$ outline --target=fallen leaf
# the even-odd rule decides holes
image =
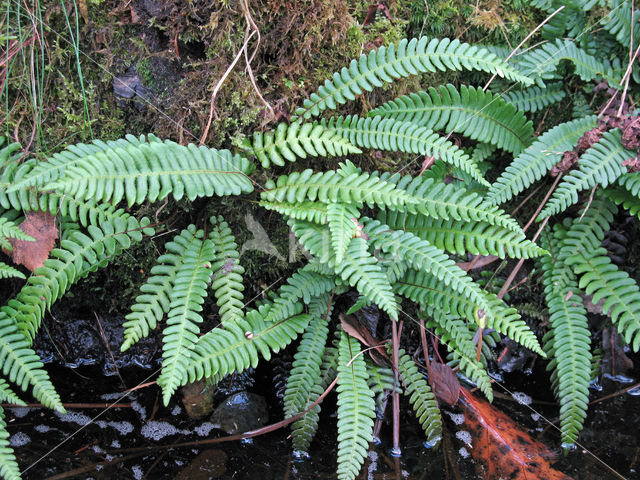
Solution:
[[[54,216],[47,212],[36,211],[26,213],[26,219],[19,227],[23,232],[35,239],[35,241],[27,241],[10,238],[9,240],[13,248],[12,253],[4,252],[10,254],[14,263],[24,266],[32,272],[43,265],[44,261],[48,258],[50,252],[53,248],[58,234]]]
[[[451,406],[457,402],[460,394],[461,387],[458,379],[456,375],[448,365],[431,361],[428,367],[429,382],[437,398],[441,401]]]
[[[572,480],[570,477],[553,468],[550,462],[554,455],[544,444],[534,439],[515,422],[503,413],[484,400],[476,397],[462,387],[460,407],[464,410],[465,419],[464,428],[470,435],[470,449],[485,480],[497,480],[501,478],[513,480],[531,480],[535,479],[556,480]]]
[[[180,472],[175,478],[175,480],[208,480],[216,478],[221,478],[226,472],[226,464],[228,457],[224,451],[216,449],[209,449],[204,451],[193,460],[190,465]]]
[[[388,366],[392,363],[387,354],[384,348],[384,342],[381,342],[374,338],[366,327],[358,322],[354,317],[347,315],[341,313],[339,316],[342,328],[349,335],[355,338],[368,347],[372,347],[368,352],[375,363],[382,366]]]

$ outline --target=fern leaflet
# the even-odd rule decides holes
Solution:
[[[9,442],[9,434],[6,430],[6,423],[4,419],[4,411],[2,407],[0,407],[0,477],[6,480],[21,480],[20,469],[17,460]]]
[[[351,240],[358,228],[358,221],[360,214],[356,206],[342,203],[332,203],[327,206],[327,217],[332,244],[335,255],[335,260],[337,264],[342,262],[348,246]]]

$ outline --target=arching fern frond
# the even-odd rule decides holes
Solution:
[[[295,172],[289,175],[283,175],[278,178],[277,183],[267,182],[265,191],[261,192],[261,199],[272,202],[276,201],[293,203],[308,200],[326,203],[336,203],[340,202],[356,204],[365,203],[371,207],[376,204],[381,207],[396,208],[418,204],[420,200],[397,188],[392,184],[384,181],[374,175],[366,173],[352,174],[345,177],[335,171],[320,172],[314,173],[310,168],[301,172]]]
[[[319,156],[344,156],[351,153],[361,153],[360,149],[353,145],[345,138],[317,123],[304,123],[297,121],[290,124],[280,123],[274,131],[263,132],[254,132],[252,140],[245,143],[245,151],[256,156],[264,168],[269,168],[272,163],[276,165],[284,165],[285,161],[295,162],[297,158],[303,158]]]
[[[441,281],[443,285],[468,297],[470,301],[475,303],[485,310],[488,315],[492,313],[489,308],[485,295],[481,288],[441,250],[409,232],[403,231],[393,231],[386,225],[374,220],[365,221],[365,231],[374,247],[381,249],[408,263],[413,269],[428,272]]]
[[[434,395],[429,386],[419,371],[417,366],[410,356],[401,349],[399,351],[399,371],[406,385],[405,395],[408,396],[416,415],[416,417],[426,435],[427,442],[434,443],[440,439],[442,432],[442,426],[439,409]]]
[[[264,322],[271,305],[266,304],[261,306],[259,310],[251,310],[240,320],[223,328],[217,327],[200,337],[191,354],[185,374],[182,379],[181,384],[198,380],[204,377],[209,378],[221,378],[229,373],[242,371],[250,366],[255,368],[259,360],[259,353],[268,361],[271,357],[271,352],[277,352],[285,347],[305,329],[311,318],[308,314],[299,314],[302,306],[297,307],[295,315],[278,322]]]
[[[35,239],[25,233],[12,221],[4,217],[0,216],[0,240],[3,248],[11,249],[9,242],[5,239],[11,238],[26,241],[34,241]]]
[[[60,412],[64,411],[60,398],[51,382],[40,358],[31,348],[23,333],[19,331],[15,322],[4,311],[0,311],[0,364],[2,368],[2,374],[7,377],[9,381],[17,385],[24,391],[30,386],[33,388],[33,395],[44,405]]]
[[[0,477],[6,480],[21,480],[20,469],[17,460],[9,442],[9,434],[6,430],[6,423],[4,419],[4,411],[2,407],[0,407]]]
[[[569,228],[563,236],[562,240],[559,245],[559,250],[557,254],[557,261],[561,262],[565,262],[568,258],[581,252],[592,252],[600,246],[604,238],[605,233],[609,228],[618,209],[609,201],[596,197],[589,205],[582,209],[580,216],[572,221]]]
[[[602,312],[611,317],[612,322],[626,341],[637,352],[640,348],[640,290],[637,284],[625,271],[621,270],[611,262],[604,248],[600,247],[587,253],[579,252],[567,259],[567,264],[573,267],[574,272],[580,276],[579,287],[584,290],[586,294],[593,296],[592,303],[597,304],[603,299]]]
[[[504,100],[515,107],[519,112],[535,112],[555,103],[560,102],[566,95],[561,82],[547,84],[546,88],[541,88],[538,86],[533,86],[520,90],[514,90],[500,95]]]
[[[337,475],[340,480],[353,480],[359,472],[367,455],[369,444],[373,439],[373,429],[375,409],[374,395],[367,383],[367,371],[364,359],[360,352],[360,346],[357,340],[342,332],[339,345],[338,374],[338,451],[337,455],[338,465]]]
[[[562,181],[558,186],[547,205],[540,214],[541,219],[558,213],[578,201],[578,192],[588,189],[593,188],[596,184],[605,187],[623,175],[627,173],[627,168],[621,164],[628,159],[636,155],[621,145],[621,133],[618,128],[603,134],[600,140],[590,148],[579,158],[579,169],[575,169],[565,175]]]
[[[392,83],[394,79],[422,73],[450,70],[479,70],[498,75],[509,80],[530,84],[531,80],[518,72],[487,50],[454,40],[422,38],[409,40],[404,39],[396,46],[382,47],[351,61],[349,67],[333,74],[332,80],[326,80],[323,85],[304,102],[303,106],[296,111],[296,115],[307,119],[318,115],[327,108],[335,109],[338,104],[343,104],[366,91],[372,91],[374,87],[380,87],[387,83]]]
[[[125,351],[142,338],[147,336],[163,318],[165,314],[169,312],[173,294],[174,282],[184,260],[185,253],[195,247],[202,240],[197,236],[193,234],[192,228],[184,230],[171,241],[165,244],[166,253],[160,256],[151,270],[149,278],[140,288],[142,295],[137,296],[135,303],[131,308],[131,312],[125,316],[124,331],[124,340],[120,351]]]
[[[631,42],[631,26],[634,21],[637,23],[637,19],[640,18],[640,10],[631,10],[632,3],[624,0],[609,0],[609,4],[610,10],[604,18],[600,21],[604,29],[611,33],[622,46],[627,48],[631,45],[637,46],[640,42],[640,33],[637,28],[633,28],[633,42]]]
[[[69,237],[60,241],[60,248],[54,248],[42,267],[37,269],[14,299],[0,309],[14,320],[29,342],[34,338],[45,312],[56,301],[63,296],[71,285],[99,268],[106,266],[112,258],[143,238],[143,233],[152,234],[154,229],[148,228],[149,220],[145,218],[139,221],[127,214],[120,217],[113,223],[104,223],[100,228],[91,224],[87,230],[88,234],[78,231],[73,232]]]
[[[24,274],[15,268],[8,265],[0,261],[0,279],[7,278],[17,278],[24,279],[26,278]]]
[[[504,258],[508,256],[514,258],[533,258],[545,254],[545,251],[526,238],[523,233],[509,230],[499,226],[489,224],[485,222],[470,222],[463,220],[445,220],[397,212],[389,212],[381,211],[378,217],[382,223],[388,224],[391,228],[404,230],[410,232],[427,241],[438,248],[455,254],[494,255]]]
[[[203,320],[199,313],[202,309],[202,304],[207,294],[207,284],[212,274],[211,263],[215,256],[215,248],[212,241],[204,238],[204,231],[196,230],[194,225],[191,225],[173,240],[179,246],[181,251],[176,253],[180,255],[182,260],[175,273],[171,295],[171,300],[167,317],[167,326],[163,331],[163,353],[162,370],[157,382],[163,391],[163,401],[166,406],[186,372],[191,353],[197,341],[200,330],[199,325]],[[193,236],[197,241],[191,241]]]
[[[542,271],[545,296],[549,311],[550,329],[543,339],[545,351],[551,360],[547,368],[552,371],[552,384],[560,405],[560,416],[562,440],[567,444],[572,444],[576,439],[583,425],[587,410],[591,369],[590,335],[586,313],[582,300],[578,294],[578,285],[570,266],[562,262],[554,261],[553,256],[540,258],[540,263]],[[554,246],[554,242],[550,242],[548,249],[557,257],[559,248]]]
[[[610,186],[602,190],[602,195],[617,205],[621,205],[631,216],[636,216],[640,219],[640,198],[630,192],[625,187],[614,186]],[[617,180],[620,181],[624,181],[627,177],[632,175],[626,175]]]
[[[143,142],[114,150],[108,150],[73,161],[63,169],[63,175],[52,180],[39,176],[35,168],[20,182],[13,185],[8,191],[16,191],[23,184],[37,184],[41,189],[62,192],[82,200],[90,199],[97,202],[109,202],[115,205],[124,199],[129,206],[147,201],[162,200],[170,194],[177,200],[186,196],[190,201],[202,196],[225,195],[235,195],[252,192],[253,186],[247,175],[253,167],[249,161],[226,150],[218,150],[192,144],[187,147],[168,141],[162,142]]]
[[[240,255],[232,232],[229,226],[222,216],[211,216],[210,221],[213,227],[208,239],[213,243],[215,251],[215,259],[211,267],[213,273],[210,287],[216,297],[219,310],[220,320],[223,326],[236,321],[244,315],[243,279],[244,269],[239,262]]]
[[[516,154],[523,150],[530,144],[533,132],[532,123],[510,103],[489,92],[485,92],[480,88],[461,86],[459,90],[449,83],[436,88],[432,87],[427,91],[421,91],[392,100],[371,111],[368,115],[394,119],[403,122],[410,122],[434,130],[443,130],[447,133],[457,132],[476,140],[489,143]]]
[[[556,70],[560,61],[567,60],[573,63],[575,67],[575,72],[584,82],[600,78],[606,79],[610,86],[620,88],[620,78],[612,70],[608,63],[602,62],[578,47],[571,39],[558,39],[554,42],[550,42],[529,51],[511,60],[511,64],[516,64],[517,69],[528,77],[535,79],[539,86],[544,87],[544,81],[558,78]]]
[[[363,238],[353,238],[345,254],[343,262],[335,265],[335,271],[345,281],[387,313],[393,320],[397,319],[398,311],[397,301],[387,278],[374,256],[369,253],[367,241]]]
[[[528,148],[517,157],[513,161],[496,181],[491,186],[486,196],[486,205],[496,205],[506,202],[527,188],[533,183],[543,177],[561,158],[564,152],[573,149],[582,135],[589,130],[597,125],[597,118],[593,116],[564,123],[553,128],[542,135]]]
[[[313,403],[322,392],[320,383],[321,377],[320,371],[329,331],[328,324],[332,307],[329,303],[330,296],[326,294],[312,301],[309,311],[312,318],[303,335],[293,361],[284,396],[284,414],[287,418],[304,411]],[[292,425],[293,446],[295,450],[307,451],[310,443],[317,429],[320,405],[316,405],[301,418],[295,421]]]
[[[327,206],[327,217],[332,244],[336,259],[336,264],[342,262],[348,246],[351,240],[358,229],[360,213],[355,205],[340,203],[332,203]]]
[[[394,284],[394,290],[398,293],[428,309],[430,305],[438,305],[443,312],[458,315],[484,328],[488,327],[494,329],[533,351],[545,356],[534,334],[513,308],[508,307],[493,294],[484,293],[484,302],[480,305],[472,301],[465,295],[460,294],[444,286],[441,281],[432,275],[423,271],[418,272],[410,269],[404,278]]]
[[[384,118],[380,116],[364,118],[356,116],[348,116],[346,117],[332,117],[326,124],[329,129],[346,138],[352,143],[361,147],[379,150],[398,151],[432,156],[457,167],[471,175],[477,181],[488,186],[488,182],[483,178],[481,173],[467,155],[457,146],[434,132],[429,128],[416,123],[405,121],[399,121],[392,118]]]

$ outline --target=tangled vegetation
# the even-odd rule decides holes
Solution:
[[[10,250],[10,239],[30,240],[17,226],[33,212],[47,212],[60,218],[60,242],[12,300],[0,308],[0,402],[23,403],[13,390],[29,390],[42,404],[62,412],[62,402],[31,345],[47,310],[75,284],[162,227],[134,211],[145,204],[172,199],[185,205],[204,198],[239,196],[257,198],[260,207],[281,214],[308,256],[276,291],[247,307],[240,256],[230,220],[217,212],[206,222],[189,224],[166,243],[126,318],[124,350],[162,326],[163,356],[159,382],[166,405],[181,385],[205,377],[213,383],[265,360],[297,341],[283,401],[287,418],[310,410],[291,424],[294,449],[307,450],[316,431],[321,407],[316,400],[335,379],[338,393],[338,478],[351,479],[358,475],[373,437],[377,393],[407,394],[429,442],[440,436],[440,413],[436,399],[416,360],[399,348],[406,341],[397,325],[417,311],[450,352],[448,360],[491,400],[493,396],[488,369],[496,357],[492,349],[505,335],[548,361],[559,406],[563,444],[574,444],[583,426],[592,371],[591,336],[584,303],[587,295],[636,352],[640,347],[640,291],[634,278],[611,261],[602,243],[618,209],[635,217],[640,211],[639,120],[629,96],[636,94],[638,42],[627,27],[629,2],[610,1],[596,34],[587,29],[601,3],[576,1],[559,12],[541,29],[546,42],[516,55],[502,47],[483,47],[445,38],[420,37],[389,43],[358,56],[324,81],[285,122],[265,131],[256,128],[232,150],[172,142],[150,135],[73,145],[45,158],[23,158],[15,143],[0,150],[0,243]],[[475,255],[520,260],[535,259],[550,321],[541,342],[516,309],[502,300],[511,280],[496,294],[459,263]],[[338,297],[353,289],[360,295],[350,313],[373,303],[386,314],[394,339],[383,367],[362,353],[362,343],[348,332],[334,308]],[[403,94],[361,114],[329,115],[402,80],[441,72],[461,72],[461,78],[483,79],[484,87],[450,83]],[[501,208],[549,174],[557,178],[534,213],[541,227],[531,241],[517,221]],[[381,170],[370,171],[345,158],[367,150],[417,155],[425,159],[422,170],[404,175]],[[0,408],[0,474],[9,480],[21,477],[8,441]],[[212,293],[218,306],[219,326],[202,333],[202,305]],[[558,114],[536,134],[530,115],[560,106],[574,115]],[[292,161],[343,158],[335,169],[296,169]],[[557,11],[556,2],[531,2],[548,14]],[[2,263],[0,276],[24,276],[20,271]],[[496,170],[505,157],[510,161],[501,174]],[[606,103],[598,116],[592,109],[598,102]]]

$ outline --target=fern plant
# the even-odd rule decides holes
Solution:
[[[305,412],[335,378],[338,386],[338,478],[353,479],[359,472],[371,440],[376,412],[375,394],[385,390],[407,395],[429,442],[438,438],[440,425],[437,403],[424,376],[410,356],[400,353],[398,364],[379,367],[365,355],[359,341],[342,330],[333,313],[336,297],[354,288],[361,299],[352,310],[374,303],[393,323],[417,307],[428,317],[428,324],[451,352],[450,360],[491,399],[492,393],[486,369],[497,337],[505,335],[558,365],[570,341],[552,329],[545,349],[517,312],[456,264],[461,256],[478,254],[526,259],[542,257],[548,266],[557,245],[550,242],[545,250],[529,240],[517,222],[498,206],[540,178],[558,160],[546,155],[571,147],[596,121],[590,117],[549,131],[534,141],[532,123],[524,114],[563,99],[557,83],[545,83],[559,76],[556,55],[565,48],[565,58],[579,63],[581,78],[615,78],[616,70],[566,42],[541,47],[510,63],[488,49],[453,41],[423,38],[403,41],[362,55],[320,86],[297,111],[292,122],[249,135],[240,153],[159,140],[151,135],[70,147],[43,162],[32,158],[19,164],[9,150],[0,179],[0,205],[7,222],[22,211],[43,210],[64,218],[61,244],[0,312],[0,355],[4,376],[51,407],[61,409],[58,397],[30,344],[47,309],[76,282],[154,231],[146,218],[137,219],[121,208],[172,198],[176,200],[252,194],[255,184],[253,158],[261,164],[268,179],[260,189],[259,206],[282,215],[309,257],[274,294],[249,308],[244,304],[242,268],[232,228],[221,215],[213,215],[205,225],[190,224],[167,243],[125,319],[125,350],[164,323],[162,371],[158,380],[166,405],[179,386],[204,377],[214,382],[266,359],[299,339],[285,394],[285,416]],[[482,72],[526,88],[505,97],[473,86],[443,86],[392,100],[362,116],[329,116],[329,111],[401,77],[445,70]],[[420,176],[365,171],[347,159],[322,171],[307,169],[277,176],[266,169],[309,157],[344,157],[369,149],[434,156],[435,165]],[[598,297],[616,291],[624,305],[610,303],[612,318],[629,338],[637,336],[632,317],[636,305],[625,289],[630,280],[606,265],[572,258],[563,263],[583,288]],[[571,441],[581,426],[580,396],[567,397],[567,384],[584,382],[579,357],[575,357],[575,371],[556,370],[554,381],[562,406],[566,441]],[[318,426],[320,405],[316,405],[292,424],[293,448],[306,450]],[[491,185],[482,174],[497,148],[515,157],[514,167]],[[219,325],[201,333],[202,309],[211,290],[218,308]],[[9,477],[15,464],[0,435],[0,469]],[[618,137],[614,131],[606,136],[605,153],[598,149],[590,154],[595,164],[609,154]],[[603,180],[600,174],[583,172],[577,192]],[[444,136],[455,132],[471,140],[463,149]],[[491,328],[477,358],[474,334]],[[635,186],[612,176],[610,180],[631,193]]]

